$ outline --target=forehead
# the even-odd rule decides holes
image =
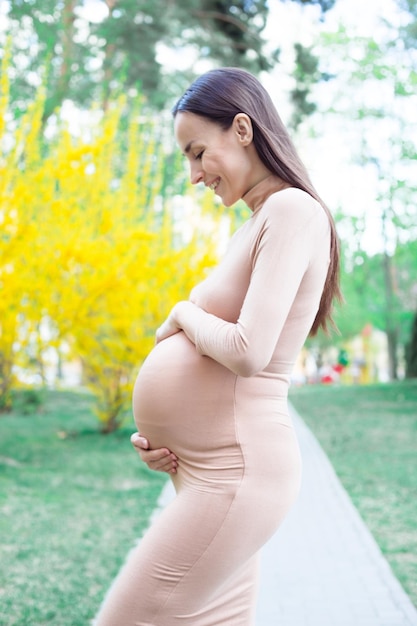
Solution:
[[[204,117],[188,112],[177,112],[174,122],[174,131],[177,142],[181,150],[186,154],[190,149],[192,143],[200,142],[205,143],[217,133],[221,132],[220,127],[215,123]]]

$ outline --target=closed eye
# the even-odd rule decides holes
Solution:
[[[202,156],[203,156],[204,150],[202,150],[202,151],[198,153],[195,157],[196,160],[201,160]]]

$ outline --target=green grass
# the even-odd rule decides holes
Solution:
[[[335,386],[311,386],[292,389],[290,396],[292,404],[317,437],[330,459],[339,477],[368,526],[395,573],[413,602],[417,607],[417,380],[381,385],[341,387]]]
[[[148,471],[133,452],[129,439],[134,424],[111,435],[101,435],[90,407],[91,397],[80,393],[48,392],[45,396],[45,403],[37,413],[28,415],[28,399],[23,397],[13,414],[0,416],[0,626],[87,626],[127,553],[146,526],[165,479],[162,475]],[[313,386],[291,390],[291,401],[321,442],[342,481],[412,600],[417,605],[417,382],[361,387],[335,387]]]
[[[111,435],[100,435],[98,424],[90,409],[90,396],[71,392],[48,392],[42,409],[28,416],[23,409],[28,405],[23,403],[20,412],[0,416],[0,625],[5,626],[86,626],[94,615],[105,593],[126,555],[146,526],[165,479],[161,474],[150,472],[140,461],[130,445],[129,436],[134,430],[133,424]]]

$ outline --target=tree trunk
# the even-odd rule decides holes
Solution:
[[[57,108],[61,106],[65,98],[69,96],[69,91],[72,70],[71,67],[73,60],[74,43],[73,39],[74,35],[74,23],[75,17],[74,10],[76,6],[76,0],[64,0],[61,17],[61,36],[62,56],[60,68],[56,86],[46,102],[43,117],[44,122],[52,115]]]
[[[104,69],[103,91],[102,100],[102,107],[104,111],[107,111],[109,103],[110,95],[111,91],[110,86],[113,74],[112,69],[112,60],[117,50],[116,45],[112,42],[107,41],[105,47],[105,57],[103,65]],[[104,0],[107,6],[109,11],[109,18],[111,18],[112,13],[117,3],[117,0]]]
[[[406,378],[417,378],[417,312],[414,317],[413,323],[411,331],[411,335],[410,340],[407,346],[406,353]]]
[[[398,380],[398,354],[397,356],[398,349],[398,328],[392,328],[387,330],[388,351],[389,371],[389,376],[390,380]]]
[[[397,356],[398,338],[398,329],[394,319],[394,292],[392,276],[392,269],[391,258],[385,251],[384,256],[384,276],[385,288],[386,310],[386,331],[388,343],[389,374],[390,380],[396,380],[398,377],[398,360]]]

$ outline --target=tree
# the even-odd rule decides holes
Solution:
[[[400,7],[406,12],[408,12],[410,18],[407,24],[400,27],[400,32],[401,38],[407,48],[417,48],[417,4],[416,0],[398,0]]]
[[[417,307],[417,241],[398,245],[390,260],[391,303],[387,311],[385,284],[386,278],[385,254],[381,253],[373,255],[369,255],[362,250],[355,255],[353,264],[346,263],[346,258],[343,259],[342,276],[342,287],[348,305],[340,308],[337,317],[337,322],[344,337],[351,337],[359,333],[364,326],[369,323],[381,330],[385,330],[389,324],[398,328],[399,338],[402,344],[406,343],[413,314]],[[387,321],[387,314],[391,319]]]
[[[330,78],[327,74],[319,70],[319,58],[313,53],[311,48],[306,47],[299,43],[294,44],[295,54],[295,67],[293,75],[295,81],[295,85],[290,94],[291,101],[294,106],[293,114],[290,123],[291,127],[296,131],[299,126],[305,119],[316,111],[317,105],[310,98],[313,87],[319,82]]]
[[[64,124],[58,124],[52,137],[45,138],[41,124],[45,95],[41,89],[34,104],[22,118],[17,129],[2,127],[0,161],[0,287],[0,408],[10,409],[10,391],[17,383],[16,373],[39,375],[46,371],[48,354],[51,349],[82,361],[85,383],[95,394],[97,413],[105,433],[117,428],[123,418],[123,411],[130,399],[134,376],[141,362],[154,344],[154,333],[175,302],[188,296],[188,292],[217,258],[218,224],[221,216],[213,205],[213,194],[202,198],[202,210],[187,222],[188,232],[183,227],[185,205],[194,204],[191,190],[181,201],[165,192],[176,186],[175,178],[183,179],[183,170],[169,152],[161,120],[144,115],[138,101],[127,106],[124,98],[111,102],[105,115],[90,111],[88,126],[79,137],[71,136]],[[9,119],[7,73],[2,71],[0,120]]]
[[[83,108],[97,101],[105,107],[111,93],[140,92],[154,108],[164,107],[185,88],[194,76],[192,66],[195,60],[209,60],[214,64],[242,66],[256,73],[271,69],[278,60],[278,49],[267,53],[262,35],[268,16],[268,0],[153,0],[97,0],[94,5],[96,12],[87,12],[82,0],[9,0],[8,29],[13,37],[13,82],[11,92],[14,116],[21,115],[36,92],[43,69],[48,66],[46,81],[47,97],[43,116],[47,119],[67,98]],[[180,72],[167,72],[159,57],[163,49],[175,55],[180,49],[189,60],[188,68]],[[334,3],[327,0],[297,0],[304,4],[318,4],[324,12]]]
[[[14,145],[7,151],[5,139],[7,133],[6,122],[9,107],[9,86],[8,75],[5,69],[11,54],[10,46],[3,58],[0,87],[0,278],[0,410],[9,410],[11,406],[11,390],[15,382],[15,366],[27,366],[27,360],[23,355],[28,344],[33,327],[34,304],[37,298],[36,278],[39,274],[42,255],[37,243],[36,223],[31,208],[31,191],[37,182],[32,167],[39,157],[39,146],[34,140],[39,131],[44,97],[42,91],[23,118],[21,127],[16,130]],[[15,173],[19,165],[24,160],[28,169],[25,181],[16,180]],[[28,257],[33,259],[33,263],[28,263]],[[18,210],[19,205],[25,208],[21,211]],[[15,354],[18,346],[19,355]]]
[[[141,92],[155,107],[165,105],[171,90],[167,89],[169,82],[163,80],[163,68],[158,60],[158,45],[162,43],[176,47],[185,47],[189,54],[192,47],[198,46],[201,56],[222,62],[238,63],[258,71],[271,65],[273,59],[268,60],[263,50],[263,42],[260,34],[267,16],[266,0],[255,0],[248,3],[207,0],[176,2],[137,0],[102,0],[102,6],[107,8],[107,17],[101,16],[95,24],[95,14],[86,12],[81,0],[63,0],[58,3],[47,0],[11,0],[9,13],[10,29],[13,35],[16,80],[12,90],[12,100],[18,104],[17,113],[22,112],[27,102],[33,97],[39,82],[38,73],[48,64],[48,95],[44,114],[46,118],[67,98],[82,106],[89,106],[93,101],[107,104],[110,92],[133,89]]]
[[[417,226],[415,220],[415,206],[417,198],[417,187],[414,173],[417,156],[417,129],[413,112],[417,105],[415,86],[417,82],[414,54],[404,55],[403,43],[397,40],[391,27],[385,25],[384,37],[377,41],[373,38],[353,36],[342,26],[335,32],[325,33],[322,40],[320,70],[335,77],[331,82],[315,87],[330,104],[324,113],[327,125],[335,121],[336,116],[344,121],[338,127],[340,145],[349,146],[349,151],[360,170],[366,172],[375,190],[373,204],[361,207],[362,213],[356,212],[354,222],[350,210],[343,208],[347,217],[338,224],[343,235],[344,250],[347,255],[347,266],[356,267],[364,262],[364,239],[370,230],[379,241],[380,254],[374,255],[373,264],[379,263],[378,279],[378,300],[383,306],[383,326],[378,326],[387,333],[391,378],[397,378],[398,348],[401,328],[398,315],[398,302],[395,288],[396,264],[396,250],[400,245],[417,240]],[[346,224],[355,225],[353,241],[357,242],[355,247],[348,243],[352,241],[352,229],[347,229]],[[371,292],[373,275],[367,275]],[[317,116],[312,120],[317,130]]]
[[[315,5],[319,6],[322,13],[324,13],[329,10],[334,6],[336,0],[299,0],[300,4],[303,5]],[[292,1],[296,1],[298,0],[294,0]]]

